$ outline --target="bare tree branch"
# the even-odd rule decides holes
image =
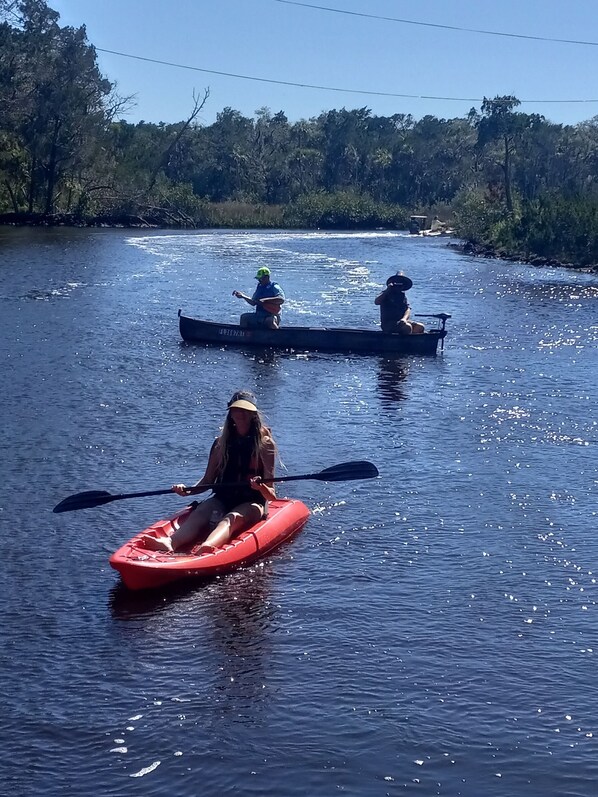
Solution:
[[[172,152],[186,131],[198,115],[205,105],[210,95],[210,90],[208,86],[204,91],[203,97],[199,97],[193,92],[194,107],[190,115],[184,123],[173,140],[162,155],[155,168],[151,176],[146,192],[149,194],[155,185],[159,172],[168,165]]]

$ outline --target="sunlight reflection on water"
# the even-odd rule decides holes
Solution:
[[[252,232],[141,233],[38,230],[9,236],[0,282],[8,333],[0,342],[7,365],[3,516],[11,518],[11,557],[5,563],[3,668],[21,677],[2,680],[6,724],[2,735],[10,783],[23,793],[56,793],[56,788],[151,795],[236,791],[275,796],[345,792],[364,795],[419,789],[423,795],[591,794],[597,771],[594,741],[598,711],[593,654],[596,649],[596,422],[592,407],[597,367],[596,276],[465,258],[438,241],[415,240],[394,233]],[[208,583],[146,595],[129,593],[115,582],[106,559],[127,537],[178,506],[174,497],[123,502],[99,509],[53,517],[49,508],[66,495],[84,489],[155,489],[200,476],[230,393],[243,386],[255,391],[274,430],[288,474],[309,472],[355,458],[375,461],[381,478],[364,483],[289,482],[279,493],[301,497],[313,512],[298,538],[255,566]],[[244,309],[231,295],[233,288],[250,291],[256,266],[269,265],[289,296],[283,321],[376,328],[374,296],[389,275],[401,267],[415,280],[409,298],[417,312],[452,312],[445,352],[436,359],[248,351],[185,345],[178,338],[176,311],[233,322]],[[36,500],[29,503],[22,486],[34,485]]]

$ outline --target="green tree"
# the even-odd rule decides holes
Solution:
[[[58,23],[59,15],[42,0],[22,0],[10,9],[17,16],[14,24],[2,23],[0,34],[3,46],[0,68],[0,106],[5,113],[1,124],[24,155],[18,160],[18,168],[5,170],[5,181],[9,181],[11,193],[16,203],[24,195],[27,209],[31,212],[38,209],[46,213],[54,212],[58,196],[62,196],[67,182],[73,183],[96,154],[110,118],[120,107],[120,101],[113,92],[112,84],[101,75],[96,64],[95,50],[87,41],[85,28],[61,28]]]
[[[528,115],[514,111],[521,103],[515,96],[498,96],[493,99],[484,98],[481,108],[481,116],[474,111],[469,116],[474,123],[478,133],[478,145],[482,148],[495,144],[499,144],[501,155],[500,166],[502,173],[506,207],[510,214],[513,210],[512,179],[512,161],[518,145],[527,130],[536,130],[545,119],[537,114]]]

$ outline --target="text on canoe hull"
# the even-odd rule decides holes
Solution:
[[[243,337],[247,337],[248,333],[242,330],[230,329],[220,329],[217,333],[221,336],[242,338]]]

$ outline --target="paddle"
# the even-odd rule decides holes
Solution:
[[[378,470],[372,463],[365,461],[352,461],[330,467],[317,473],[301,475],[276,477],[266,483],[302,480],[335,481],[343,481],[373,478],[378,476]],[[56,505],[53,510],[54,513],[59,513],[95,507],[115,501],[124,499],[168,494],[174,492],[172,488],[153,491],[113,495],[106,491],[86,491],[69,496]],[[207,490],[218,486],[235,487],[245,483],[216,483],[203,485]]]

